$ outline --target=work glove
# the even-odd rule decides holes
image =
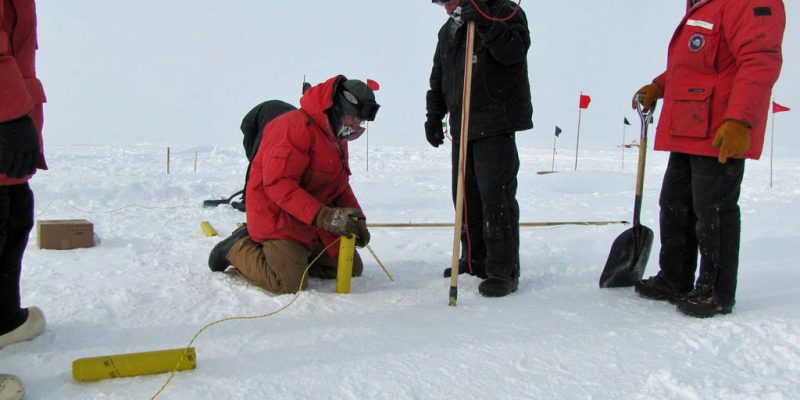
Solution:
[[[465,0],[460,4],[461,10],[459,16],[460,20],[464,22],[473,21],[475,22],[475,26],[480,30],[485,32],[491,29],[492,25],[492,21],[488,20],[484,15],[489,15],[489,12],[483,3],[484,0]],[[473,3],[473,1],[477,2],[480,10],[476,9]]]
[[[652,82],[644,86],[636,92],[632,100],[632,108],[637,109],[637,96],[644,112],[647,112],[654,108],[657,100],[663,97],[663,89],[656,82]]]
[[[358,230],[356,239],[355,243],[357,247],[365,247],[369,243],[370,239],[370,234],[367,228],[366,219],[358,219]]]
[[[348,237],[359,233],[359,226],[358,219],[362,215],[357,209],[349,208],[334,208],[323,206],[318,212],[314,222],[316,226],[326,230],[336,235]]]
[[[444,135],[442,123],[441,119],[429,118],[424,124],[427,141],[435,148],[444,143]]]
[[[0,123],[0,173],[4,173],[11,178],[21,178],[34,173],[37,167],[40,155],[39,139],[37,130],[31,118],[26,116],[14,120]]]
[[[745,154],[750,149],[750,127],[746,124],[740,121],[734,120],[726,120],[718,129],[712,142],[712,146],[721,150],[718,157],[719,163],[726,163],[729,157],[739,157]]]

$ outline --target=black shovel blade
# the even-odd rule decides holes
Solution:
[[[654,238],[654,233],[649,227],[638,225],[625,231],[615,239],[605,266],[599,281],[600,288],[629,287],[642,279]]]

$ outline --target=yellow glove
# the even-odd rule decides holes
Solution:
[[[655,105],[658,99],[663,98],[663,90],[656,82],[652,82],[644,86],[636,92],[632,100],[632,108],[636,109],[637,105],[636,103],[638,95],[639,101],[642,105],[644,113],[650,111]]]
[[[716,148],[720,148],[718,159],[720,163],[726,163],[729,157],[740,157],[746,153],[750,147],[750,133],[751,129],[746,123],[735,120],[726,120],[718,129],[715,137],[712,142],[712,146]]]

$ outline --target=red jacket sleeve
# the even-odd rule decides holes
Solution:
[[[728,12],[723,15],[723,26],[730,27],[728,35],[729,48],[739,68],[734,78],[729,104],[724,118],[745,121],[753,125],[764,116],[770,102],[771,89],[779,76],[782,64],[782,43],[785,26],[785,10],[781,0],[751,0],[744,3],[741,7],[731,8],[734,12]]]
[[[28,92],[27,86],[17,62],[11,54],[11,35],[3,26],[0,30],[0,122],[12,120],[23,116],[29,113],[33,110],[34,106],[33,100]],[[0,20],[2,22],[5,15],[5,2],[0,0]]]

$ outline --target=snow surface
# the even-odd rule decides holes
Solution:
[[[366,265],[363,277],[352,280],[352,294],[335,294],[335,282],[312,279],[295,303],[277,315],[257,320],[228,322],[209,328],[196,340],[197,370],[178,373],[159,399],[444,399],[799,399],[800,391],[800,288],[798,214],[800,158],[775,159],[774,188],[769,187],[770,160],[748,163],[741,199],[743,226],[738,302],[734,314],[702,320],[681,316],[671,305],[638,298],[630,288],[598,290],[597,281],[614,238],[629,226],[565,226],[521,229],[522,274],[518,293],[499,299],[482,298],[477,292],[478,279],[461,275],[457,307],[448,307],[449,280],[440,275],[450,262],[452,229],[372,229],[371,246],[396,279],[391,283],[368,252],[360,251]],[[221,238],[203,236],[198,224],[206,219],[225,237],[245,215],[229,207],[201,208],[202,199],[225,197],[241,187],[247,162],[240,147],[172,147],[171,174],[165,174],[166,149],[157,145],[49,146],[50,168],[33,179],[37,219],[87,218],[94,223],[98,243],[95,248],[59,251],[37,249],[34,231],[25,256],[22,282],[23,304],[41,306],[49,321],[44,333],[34,340],[0,349],[0,371],[20,375],[29,389],[28,399],[150,399],[169,377],[165,374],[79,384],[71,379],[71,362],[77,358],[183,347],[204,324],[226,317],[266,314],[292,301],[293,295],[271,295],[230,274],[211,273],[206,265],[209,251]],[[519,197],[524,222],[631,220],[636,152],[628,150],[623,168],[620,151],[583,149],[577,172],[573,170],[574,152],[559,152],[555,174],[537,176],[536,171],[550,169],[551,149],[522,146]],[[370,147],[368,171],[363,139],[351,146],[352,184],[371,222],[453,222],[449,188],[449,150],[424,146]],[[657,201],[666,155],[649,151],[642,220],[658,234]],[[657,272],[658,243],[654,244],[646,275]]]

